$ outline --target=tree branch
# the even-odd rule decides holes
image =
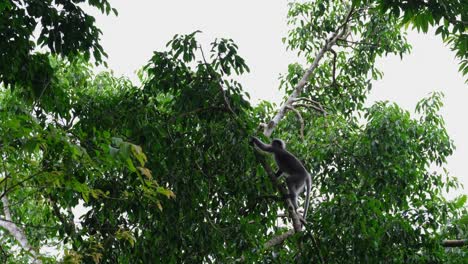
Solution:
[[[52,207],[54,213],[60,221],[64,227],[68,234],[71,235],[75,234],[76,230],[76,228],[73,218],[68,220],[64,217],[60,211],[60,209],[55,200],[50,196],[49,195],[49,200]],[[68,208],[69,212],[71,212],[71,210],[72,209]]]
[[[292,105],[296,98],[300,96],[304,89],[304,88],[313,72],[318,66],[320,61],[323,57],[325,53],[331,49],[333,45],[335,45],[337,40],[341,38],[346,32],[346,27],[349,22],[354,11],[354,7],[351,7],[346,16],[344,21],[336,30],[326,41],[322,48],[319,51],[311,65],[306,71],[296,86],[295,86],[293,91],[286,101],[264,130],[264,136],[270,137],[273,131],[278,124],[284,117],[287,111],[287,107]]]
[[[46,173],[44,171],[40,171],[40,172],[35,173],[16,183],[7,188],[5,184],[5,189],[0,195],[0,199],[6,196],[8,192],[9,192],[14,189],[14,188],[19,186],[26,182],[26,181],[30,180],[39,175],[42,173]]]
[[[380,47],[378,44],[364,42],[356,41],[352,41],[344,39],[338,39],[337,42],[341,42],[341,41],[346,43],[348,44],[361,45],[369,46],[377,48]],[[348,46],[350,45],[346,45]],[[338,44],[339,46],[339,43]]]
[[[280,244],[284,242],[287,238],[291,236],[295,233],[294,229],[291,229],[286,232],[271,239],[264,244],[265,248],[270,248]]]
[[[9,202],[5,194],[1,199],[3,206],[3,212],[6,219],[0,219],[0,226],[6,229],[17,241],[24,250],[31,254],[34,260],[34,263],[42,263],[42,261],[38,258],[39,254],[29,243],[27,238],[23,230],[16,225],[12,220],[10,211]]]
[[[317,111],[322,113],[325,117],[328,114],[324,109],[321,103],[317,101],[310,99],[311,98],[299,97],[301,98],[297,98],[293,101],[296,103],[292,106],[295,106],[310,107]],[[298,104],[295,102],[301,101],[301,100],[309,102],[311,104]]]
[[[442,241],[442,246],[445,247],[459,247],[468,246],[468,239],[464,239],[460,240],[446,240]]]
[[[302,116],[299,111],[292,106],[289,106],[285,107],[289,110],[290,110],[296,113],[296,115],[299,120],[301,126],[300,131],[300,135],[302,140],[304,140],[304,121],[302,117]]]
[[[322,48],[318,52],[311,65],[306,71],[300,80],[294,88],[293,91],[286,101],[280,108],[276,114],[264,128],[263,132],[265,136],[270,137],[273,131],[278,124],[284,117],[288,109],[289,110],[295,110],[293,103],[299,100],[300,96],[309,80],[309,79],[313,72],[318,66],[325,53],[331,49],[333,45],[335,45],[337,40],[343,37],[347,31],[347,26],[351,18],[355,8],[351,6],[343,22],[332,34],[325,42]],[[290,199],[284,199],[284,201],[293,225],[293,229],[289,230],[286,232],[269,240],[265,245],[266,248],[272,247],[281,243],[293,234],[302,230],[302,224],[301,219],[294,209],[294,207]],[[272,169],[264,159],[258,152],[254,152],[257,158],[264,168],[273,183],[284,197],[288,197],[289,192],[287,191],[285,187],[279,184]],[[319,103],[319,108],[315,107],[313,108],[325,114],[325,112]],[[302,115],[300,118],[303,124]]]

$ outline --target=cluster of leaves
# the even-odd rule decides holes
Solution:
[[[107,0],[74,1],[68,0],[47,0],[43,1],[27,0],[0,0],[0,7],[0,62],[0,82],[17,89],[24,89],[31,95],[39,96],[48,85],[53,72],[48,62],[48,55],[33,52],[38,48],[47,48],[50,52],[72,58],[81,53],[87,59],[91,58],[91,53],[97,62],[102,62],[102,57],[106,55],[98,41],[102,32],[95,25],[95,19],[84,12],[78,2],[84,2],[107,14],[113,12],[117,14],[116,10],[112,8]],[[36,38],[33,36],[40,32]]]
[[[379,262],[384,259],[393,263],[410,263],[443,262],[446,256],[440,242],[442,238],[437,231],[447,224],[448,215],[451,211],[442,195],[446,188],[456,187],[456,181],[436,172],[430,172],[430,164],[443,164],[454,148],[446,133],[441,117],[435,114],[441,99],[437,96],[420,102],[424,107],[418,108],[422,116],[418,119],[412,119],[407,111],[401,110],[398,106],[380,102],[365,110],[366,126],[351,129],[348,123],[339,122],[324,129],[327,137],[312,141],[308,147],[313,150],[308,153],[311,157],[319,190],[318,203],[313,211],[309,237],[315,235],[321,239],[317,249],[324,258],[339,262],[352,260],[356,262]],[[323,133],[323,129],[311,129],[311,138],[317,138],[314,133]],[[312,258],[314,254],[310,251],[308,257]]]
[[[391,14],[382,14],[375,4],[365,4],[354,6],[350,4],[337,4],[332,1],[316,1],[314,2],[298,2],[291,3],[288,15],[288,23],[291,28],[288,35],[284,40],[287,44],[288,48],[297,51],[298,55],[304,55],[308,64],[312,63],[318,50],[324,45],[324,41],[338,28],[347,27],[347,34],[337,39],[337,47],[326,53],[322,63],[315,69],[305,90],[304,95],[313,100],[321,102],[328,111],[339,112],[349,116],[357,109],[361,109],[371,85],[371,80],[381,78],[382,74],[375,66],[375,58],[392,53],[402,56],[410,50],[410,46],[406,41],[405,34],[400,29],[398,19]],[[300,64],[291,64],[288,69],[288,74],[282,78],[281,87],[288,93],[297,83],[305,71]],[[347,20],[346,25],[342,24]]]
[[[468,237],[468,209],[466,206],[468,197],[467,195],[463,195],[448,203],[448,207],[452,210],[456,210],[459,214],[454,216],[449,224],[443,228],[442,234],[446,237],[453,239],[462,240],[466,240],[466,237]],[[463,263],[466,259],[468,255],[468,251],[465,246],[461,248],[455,248],[447,249],[450,253],[447,263],[452,263],[454,264],[459,263]]]
[[[55,106],[49,105],[53,112],[49,112],[37,105],[46,105],[50,98],[43,96],[41,104],[29,105],[19,100],[18,91],[4,90],[0,103],[0,151],[2,162],[1,196],[9,199],[14,222],[24,225],[26,235],[31,245],[38,248],[63,244],[73,241],[72,245],[75,250],[98,245],[93,236],[93,230],[100,229],[107,230],[101,227],[116,217],[121,217],[118,213],[105,219],[100,217],[92,227],[76,225],[72,209],[82,202],[85,206],[93,201],[125,201],[144,194],[146,204],[161,207],[160,200],[162,196],[173,196],[172,192],[159,186],[153,178],[149,169],[145,166],[147,159],[140,147],[111,135],[108,131],[94,129],[86,132],[74,123],[77,117],[76,112],[79,95],[88,90],[87,85],[91,85],[89,71],[80,61],[73,64],[64,63],[51,58],[50,65],[57,65],[54,75],[59,82],[52,81],[51,87],[61,84],[63,97],[58,97],[55,93]],[[110,238],[122,240],[127,237],[117,236],[131,227],[121,225],[118,229],[107,229]],[[125,176],[125,180],[119,181],[132,187],[121,191],[115,191],[115,180]],[[2,236],[2,244],[10,248],[12,240],[7,236]],[[86,251],[91,258],[98,259],[101,253]],[[7,257],[11,262],[16,258],[14,254]],[[67,105],[71,108],[65,109]]]
[[[251,109],[239,84],[228,78],[231,72],[243,72],[248,70],[243,61],[237,54],[237,47],[229,40],[223,39],[214,41],[206,58],[194,37],[195,33],[176,37],[168,43],[170,50],[166,52],[156,52],[141,73],[144,86],[140,89],[134,88],[121,92],[112,85],[81,101],[80,121],[77,125],[86,130],[94,128],[109,130],[114,134],[123,135],[131,141],[141,145],[148,155],[148,166],[162,183],[176,194],[176,199],[163,203],[163,214],[136,198],[124,221],[130,221],[137,227],[132,233],[137,242],[132,249],[122,243],[107,244],[102,254],[105,260],[125,262],[136,258],[144,262],[155,261],[164,263],[224,261],[232,261],[246,249],[255,248],[265,239],[264,235],[273,222],[276,210],[268,210],[268,203],[258,201],[274,191],[269,184],[264,182],[264,178],[255,176],[256,172],[251,170],[255,161],[246,137],[258,121],[251,117]],[[103,206],[99,208],[99,215],[115,215],[115,207]],[[102,202],[86,204],[92,208]],[[108,237],[103,233],[102,241]],[[118,182],[113,185],[126,184]],[[245,217],[237,217],[240,213]]]
[[[456,55],[460,60],[460,65],[459,70],[464,75],[468,75],[468,35],[467,31],[468,21],[468,5],[466,1],[462,0],[441,0],[423,1],[425,0],[410,1],[378,0],[377,2],[380,9],[384,12],[391,13],[400,18],[402,23],[407,25],[411,23],[416,30],[427,33],[430,27],[437,27],[435,34],[441,36],[444,42],[451,45],[452,50],[454,50]],[[353,1],[354,2],[361,2],[361,0]]]

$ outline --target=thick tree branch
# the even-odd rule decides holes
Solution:
[[[7,230],[17,241],[20,245],[25,251],[29,252],[34,259],[34,263],[42,263],[42,261],[38,258],[39,254],[29,243],[24,231],[13,222],[12,221],[8,198],[4,195],[1,199],[3,206],[3,213],[6,219],[0,219],[0,226]]]
[[[445,247],[459,247],[468,246],[468,239],[465,239],[461,240],[445,240],[442,242],[442,246]]]

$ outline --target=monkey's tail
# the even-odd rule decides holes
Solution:
[[[306,222],[306,218],[309,206],[310,201],[311,183],[311,178],[310,173],[306,180],[306,200],[304,212],[303,217],[303,218]]]

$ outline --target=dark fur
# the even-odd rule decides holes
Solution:
[[[272,153],[279,168],[276,173],[276,177],[280,177],[283,173],[286,174],[286,181],[291,199],[296,211],[298,207],[297,202],[297,197],[304,189],[306,187],[307,194],[303,217],[305,221],[309,204],[311,184],[311,177],[301,162],[292,154],[286,150],[284,141],[275,138],[270,145],[264,143],[256,137],[252,137],[252,142],[259,148],[264,151]]]

